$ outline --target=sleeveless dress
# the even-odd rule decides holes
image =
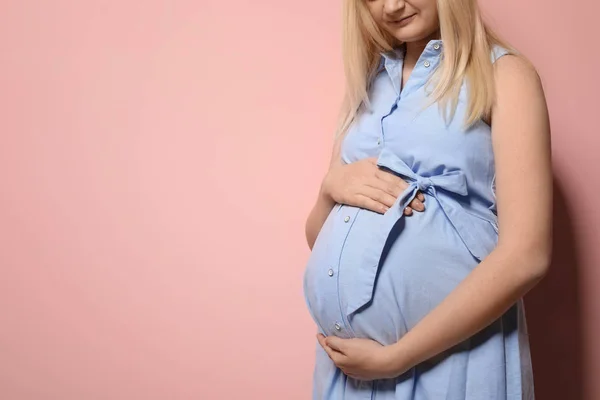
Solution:
[[[442,40],[433,40],[428,43],[405,85],[400,88],[404,48],[382,54],[380,69],[371,87],[371,110],[362,114],[351,127],[342,143],[342,159],[347,164],[368,157],[378,157],[378,166],[403,178],[410,185],[385,214],[337,203],[328,216],[315,242],[304,272],[304,296],[311,315],[321,333],[346,338],[369,338],[386,346],[395,343],[445,298],[496,246],[498,237],[497,213],[494,190],[495,172],[490,126],[481,120],[467,130],[462,127],[467,105],[467,85],[462,88],[455,117],[446,124],[436,103],[426,108],[426,82],[440,62],[443,50]],[[313,382],[313,400],[509,400],[533,399],[533,380],[523,303],[521,299],[499,319],[471,338],[393,379],[362,381],[348,377],[336,366],[317,342]],[[405,218],[403,211],[419,190],[424,193],[426,210]],[[491,55],[492,62],[509,52],[496,46]]]

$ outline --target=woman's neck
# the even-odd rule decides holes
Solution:
[[[406,48],[404,58],[404,64],[410,66],[414,66],[427,45],[427,41],[420,41],[418,42],[406,42]]]
[[[405,48],[404,63],[410,66],[414,66],[423,52],[428,43],[432,40],[435,40],[440,38],[439,32],[436,32],[431,35],[423,39],[417,41],[409,42],[405,42]]]

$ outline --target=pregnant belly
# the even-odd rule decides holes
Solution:
[[[432,199],[427,204],[427,210],[402,219],[391,232],[380,263],[376,266],[367,263],[366,253],[373,251],[371,238],[380,229],[383,216],[376,213],[347,206],[336,207],[329,216],[315,244],[305,272],[305,293],[311,314],[324,333],[344,337],[367,337],[384,344],[394,343],[436,306],[457,286],[479,262],[469,251],[439,205]],[[365,300],[367,295],[369,300],[357,310],[351,307],[358,300]]]

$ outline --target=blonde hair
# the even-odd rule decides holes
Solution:
[[[429,83],[433,83],[434,87],[430,95],[431,104],[438,102],[445,119],[454,117],[462,84],[467,83],[469,96],[464,125],[469,126],[490,114],[495,98],[493,67],[491,60],[492,50],[497,45],[503,47],[513,54],[519,54],[513,48],[501,39],[484,23],[476,0],[437,0],[441,38],[444,48],[441,62]],[[371,16],[364,0],[344,0],[343,9],[343,55],[346,89],[340,113],[336,136],[346,132],[362,108],[370,108],[369,95],[370,85],[377,73],[382,52],[391,51],[399,42],[388,33],[381,30]]]

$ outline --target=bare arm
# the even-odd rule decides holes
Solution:
[[[305,233],[310,250],[312,248],[317,236],[323,225],[327,217],[336,203],[323,189],[323,185],[321,185],[317,199],[317,200],[307,219],[305,227]],[[342,165],[340,150],[341,143],[343,136],[339,135],[334,142],[329,168],[330,171],[333,167]]]
[[[544,276],[549,265],[551,252],[552,180],[550,145],[550,130],[545,99],[541,83],[535,70],[523,60],[513,56],[504,56],[495,63],[496,75],[497,99],[493,112],[492,134],[497,176],[496,182],[500,233],[498,246],[450,295],[392,347],[393,361],[401,372],[467,339],[497,319]],[[525,207],[522,202],[523,197],[535,199],[535,207]]]

